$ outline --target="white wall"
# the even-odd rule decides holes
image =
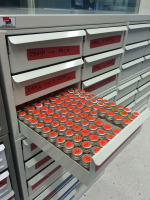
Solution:
[[[150,0],[141,0],[139,11],[139,14],[150,14]]]

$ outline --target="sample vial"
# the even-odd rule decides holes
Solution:
[[[111,123],[115,114],[111,111],[108,111],[105,116],[105,119],[110,123]]]
[[[63,101],[66,103],[69,105],[70,105],[71,99],[69,98],[67,98]]]
[[[112,134],[108,134],[107,133],[106,138],[108,142],[112,140],[114,137],[114,135]]]
[[[75,135],[79,135],[81,130],[81,126],[79,125],[74,125],[72,128],[74,132]]]
[[[59,98],[62,102],[63,103],[66,98],[65,96],[59,96]]]
[[[40,115],[40,110],[35,110],[31,112],[33,113],[32,114],[33,118],[39,119],[38,118],[39,113]]]
[[[98,141],[99,139],[98,135],[94,134],[89,136],[89,141],[91,142],[92,146],[97,146]]]
[[[76,107],[77,103],[76,101],[72,101],[71,100],[70,105]]]
[[[81,128],[84,129],[88,129],[89,125],[89,122],[86,120],[82,120],[81,123]]]
[[[114,107],[115,108],[113,108],[110,110],[116,114],[119,114],[120,110],[119,109]]]
[[[100,108],[99,111],[99,117],[101,118],[105,118],[105,116],[107,112],[107,110],[103,108]]]
[[[89,102],[90,103],[92,98],[89,96],[85,96],[85,101],[86,99],[87,103]]]
[[[72,128],[74,125],[74,121],[70,120],[65,122],[66,128],[68,130],[72,130]]]
[[[56,100],[55,102],[56,106],[60,106],[62,103],[62,101],[60,100]]]
[[[99,138],[100,139],[104,139],[106,134],[106,133],[103,129],[99,129],[97,130],[97,134]]]
[[[77,116],[81,113],[81,109],[74,109],[73,112],[75,115],[76,116]]]
[[[62,106],[56,106],[54,110],[56,112],[54,113],[59,113],[60,114],[62,108],[60,107]]]
[[[52,121],[51,123],[51,127],[52,131],[57,131],[57,127],[59,126],[59,122],[57,121]]]
[[[30,125],[29,124],[30,119],[32,119],[32,116],[30,115],[26,115],[25,117],[24,115],[24,119],[23,121],[26,125]]]
[[[63,148],[64,153],[70,157],[73,149],[74,147],[74,145],[72,141],[66,141]]]
[[[109,124],[104,124],[103,127],[104,131],[105,129],[106,134],[108,134],[112,133],[112,126]]]
[[[131,114],[131,109],[126,107],[125,109],[124,107],[124,111],[125,111],[129,114]]]
[[[82,129],[80,133],[82,137],[83,140],[86,141],[89,139],[90,131],[86,129]]]
[[[27,113],[28,115],[32,115],[32,113],[35,109],[35,107],[28,107],[27,109]]]
[[[98,112],[98,110],[101,108],[97,105],[93,105],[92,108],[94,110]]]
[[[62,103],[61,105],[62,109],[67,109],[68,105],[68,103]]]
[[[81,146],[82,142],[82,136],[78,135],[77,135],[73,136],[73,138],[74,146],[77,147]]]
[[[62,93],[64,97],[65,95],[66,99],[69,94],[68,92],[67,92],[64,92]]]
[[[94,124],[90,125],[89,124],[89,128],[90,134],[96,134],[97,130],[97,126]]]
[[[48,107],[46,106],[44,106],[40,108],[41,113],[46,113],[46,112],[48,109]]]
[[[46,139],[47,139],[49,134],[51,130],[50,127],[44,127],[43,129],[42,127],[41,135]]]
[[[126,111],[122,111],[119,113],[123,118],[124,119],[128,117],[128,113]]]
[[[75,115],[75,114],[71,112],[70,111],[67,115],[68,120],[71,121],[69,120],[73,121],[73,119]]]
[[[80,102],[84,107],[87,102],[85,99],[84,99],[81,99]]]
[[[111,106],[109,105],[104,105],[104,108],[108,111],[112,110],[111,109]]]
[[[66,141],[71,140],[72,140],[72,136],[73,138],[74,132],[71,130],[66,130],[65,135],[65,137]]]
[[[35,131],[40,134],[42,130],[42,129],[44,126],[44,124],[40,122],[39,122],[35,124]]]
[[[75,95],[74,100],[75,101],[78,103],[80,102],[80,97],[76,97]]]
[[[45,100],[43,103],[44,106],[49,107],[50,101],[49,100]]]
[[[101,149],[102,148],[106,145],[107,145],[108,141],[105,139],[101,139],[98,141],[98,145]]]
[[[75,125],[81,125],[81,118],[82,117],[76,116],[75,115],[74,120]]]
[[[93,116],[89,116],[88,115],[87,120],[89,122],[89,126],[90,125],[94,124],[96,118]]]
[[[42,113],[38,115],[38,121],[40,122],[44,122],[45,117],[46,119],[46,114],[44,113]]]
[[[77,103],[76,108],[81,110],[81,108],[82,110],[84,106],[82,104],[78,104]]]
[[[95,94],[94,94],[90,94],[90,96],[92,99],[97,97],[96,96]]]
[[[90,164],[92,159],[91,156],[92,155],[86,154],[82,156],[80,164],[85,168],[85,169],[90,170]]]
[[[60,117],[59,118],[59,124],[61,125],[65,125],[66,121],[67,121],[67,117],[63,116],[62,116]]]
[[[54,102],[58,99],[55,97],[50,97],[49,99],[51,103],[56,103]]]
[[[77,88],[74,88],[74,91],[77,92],[79,91],[79,88],[75,87]]]
[[[52,118],[53,117],[47,117],[45,118],[44,119],[44,126],[49,127],[51,126]]]
[[[128,119],[132,121],[137,117],[133,115],[128,115]]]
[[[109,100],[103,99],[103,103],[106,105],[110,104],[109,103]]]
[[[61,112],[61,116],[67,116],[68,112],[68,110],[66,109],[62,109]]]
[[[116,107],[116,104],[114,102],[110,102],[109,104],[111,107],[112,108]]]
[[[121,131],[122,130],[118,128],[114,128],[112,131],[112,132],[114,135],[118,135]]]
[[[133,115],[136,117],[137,117],[141,114],[139,112],[135,111],[133,111],[132,114]]]
[[[58,113],[54,113],[52,116],[52,117],[54,121],[58,121],[59,123],[60,114]]]
[[[83,112],[82,113],[81,112],[79,116],[81,117],[81,120],[83,120],[87,118],[88,114]]]
[[[64,150],[63,149],[65,142],[65,138],[61,136],[59,136],[58,138],[57,136],[55,143],[56,147],[60,149],[60,150]]]
[[[123,111],[123,106],[121,105],[116,105],[117,108],[121,111]]]
[[[89,92],[86,92],[84,93],[85,97],[86,97],[90,95]]]
[[[26,116],[26,112],[25,111],[21,111],[20,113],[19,111],[18,118],[19,120],[23,121],[25,116]]]
[[[82,110],[83,112],[87,113],[88,116],[90,114],[90,110],[92,110],[88,107],[84,107]]]
[[[57,131],[59,136],[64,136],[65,135],[66,127],[63,125],[61,125],[57,127]]]
[[[49,109],[54,110],[56,105],[55,103],[50,103],[49,105]]]
[[[85,95],[83,94],[81,94],[79,95],[80,99],[85,99]]]
[[[94,105],[96,105],[98,103],[96,99],[91,99],[91,103]]]
[[[84,153],[87,154],[91,152],[91,149],[92,145],[90,141],[86,141],[82,142],[82,145],[81,145]]]
[[[97,104],[100,108],[104,108],[104,103],[102,102],[98,102]]]
[[[91,110],[90,113],[90,115],[95,117],[96,119],[97,117],[97,111],[93,110]]]
[[[131,120],[130,120],[126,118],[127,119],[123,119],[122,121],[122,125],[124,128],[131,123]]]
[[[103,121],[99,119],[96,119],[98,120],[94,120],[96,121],[94,122],[97,127],[100,128],[103,126]]]
[[[75,92],[72,94],[76,97],[80,96],[79,95],[79,92]]]
[[[91,155],[94,156],[97,152],[101,150],[101,148],[97,146],[96,146],[92,148],[91,151]]]
[[[84,94],[86,92],[83,90],[79,90],[80,95],[81,94]]]
[[[36,110],[40,110],[40,108],[44,105],[41,103],[36,103],[35,106]]]
[[[48,117],[52,117],[53,113],[54,115],[54,110],[50,110],[50,109],[46,111],[47,118]]]
[[[83,150],[80,148],[76,147],[72,149],[72,151],[71,158],[77,162],[80,163],[81,158],[83,154]]]
[[[48,135],[48,141],[54,144],[55,144],[56,140],[57,136],[58,138],[58,133],[53,131],[51,131]]]
[[[101,96],[97,97],[96,96],[96,100],[99,102],[103,102],[103,97],[99,97]]]
[[[35,128],[35,124],[38,122],[37,119],[33,118],[29,120],[29,127],[33,129]]]

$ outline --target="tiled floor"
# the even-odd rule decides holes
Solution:
[[[143,125],[140,133],[125,149],[106,169],[104,174],[99,179],[79,200],[150,200],[150,117]]]

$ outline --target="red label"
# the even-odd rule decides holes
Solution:
[[[3,21],[5,22],[9,21],[9,17],[3,17]]]
[[[96,72],[103,69],[114,65],[115,64],[115,60],[117,59],[113,59],[106,61],[92,66],[92,73]]]
[[[74,125],[73,128],[74,131],[80,131],[81,130],[81,126],[79,125]]]
[[[86,148],[91,146],[90,142],[85,142],[87,141],[83,142],[82,141],[82,146]]]
[[[105,131],[103,129],[99,129],[97,132],[98,134],[103,135],[105,134]]]
[[[99,138],[98,135],[90,135],[89,138],[91,141],[98,141]]]
[[[68,141],[66,143],[65,141],[65,146],[68,147],[73,147],[73,142],[69,141]]]
[[[58,130],[62,131],[65,130],[65,126],[61,125],[63,126],[59,126],[58,129]]]
[[[71,136],[74,134],[72,130],[67,130],[66,133],[66,135]]]
[[[32,151],[36,149],[37,147],[33,142],[30,146],[31,150]]]
[[[51,87],[55,86],[68,81],[72,80],[76,78],[76,71],[72,71],[74,72],[71,72],[57,76],[43,81],[36,83],[26,86],[25,87],[25,94],[26,96],[31,95],[31,94],[36,93],[42,90],[44,90]]]
[[[121,130],[117,128],[114,128],[113,131],[113,133],[118,134],[120,131],[121,133]]]
[[[95,120],[95,124],[99,126],[103,125],[103,121],[99,120]]]
[[[80,46],[78,45],[74,45],[76,46],[63,46],[55,47],[39,48],[31,49],[27,49],[27,57],[28,61],[42,59],[58,57],[65,56],[76,55],[80,54]]]
[[[110,140],[112,140],[114,137],[114,135],[110,134],[109,133],[106,137]]]
[[[48,134],[52,137],[53,137],[57,136],[57,132],[51,132]]]
[[[112,126],[108,124],[104,124],[103,127],[103,128],[107,130],[111,130]]]
[[[141,114],[137,112],[133,112],[133,115],[138,116]]]
[[[72,152],[76,155],[78,155],[82,153],[82,150],[79,148],[74,148]]]
[[[98,142],[100,146],[104,146],[109,142],[107,140],[103,139],[99,140]]]
[[[108,84],[116,80],[116,75],[113,76],[108,78],[97,83],[92,85],[93,86],[86,87],[85,90],[87,92],[91,92],[101,87],[103,87],[103,86]]]
[[[75,137],[74,135],[74,140],[79,142],[80,140],[81,142],[82,138],[80,135],[76,135]]]
[[[41,167],[43,165],[50,160],[51,160],[51,157],[49,156],[47,156],[41,160],[37,163],[35,165],[35,169],[37,169]]]
[[[82,124],[87,125],[90,123],[86,120],[84,120],[83,119]]]
[[[49,173],[35,184],[32,186],[32,190],[33,190],[37,187],[43,182],[47,179],[59,169],[61,168],[61,165],[58,166]]]
[[[93,150],[94,153],[96,153],[102,148],[98,147],[94,147]]]
[[[15,195],[14,195],[7,200],[11,200],[15,198]]]
[[[116,35],[118,36],[113,36],[102,38],[90,40],[90,48],[95,48],[103,46],[112,44],[116,43],[120,43],[121,41],[121,35]]]
[[[0,182],[0,188],[7,184],[7,178],[6,178],[1,181]]]
[[[84,155],[86,156],[82,156],[84,157],[82,158],[84,162],[88,162],[87,163],[91,162],[91,156],[89,155]]]
[[[86,129],[82,129],[81,131],[81,135],[88,136],[90,133],[90,131]]]

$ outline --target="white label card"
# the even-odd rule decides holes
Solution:
[[[0,17],[0,28],[15,28],[16,26],[16,18],[14,17]]]

